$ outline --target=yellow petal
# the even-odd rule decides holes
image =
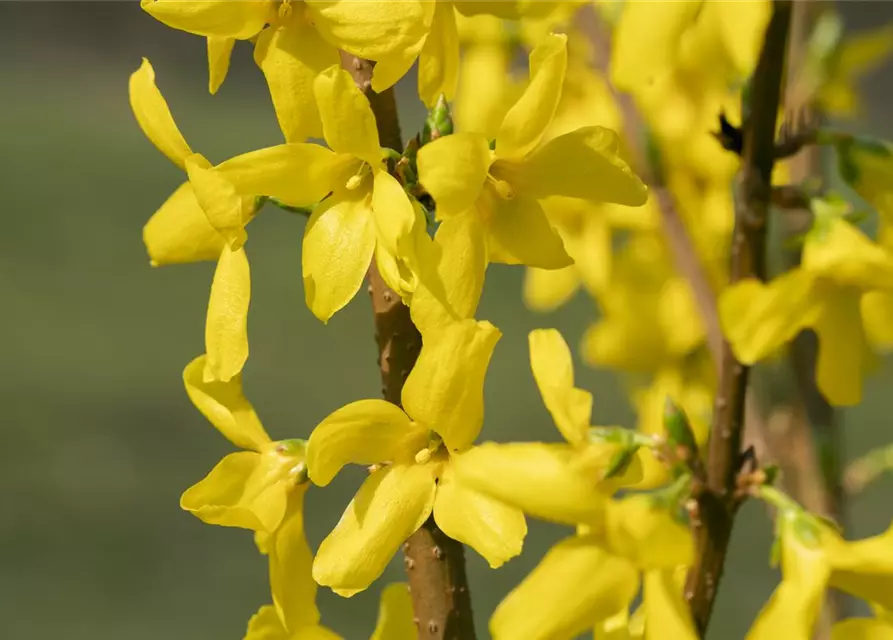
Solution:
[[[482,555],[492,568],[498,568],[508,560],[520,554],[527,531],[526,521],[522,512],[468,487],[455,477],[451,465],[446,465],[438,484],[433,510],[435,520],[439,528],[450,537],[467,545]]]
[[[814,325],[819,341],[819,350],[816,371],[817,385],[832,406],[853,406],[861,401],[863,375],[869,364],[866,360],[866,340],[863,329],[860,305],[860,292],[849,289],[834,289],[826,294],[821,313]]]
[[[742,281],[724,289],[719,300],[719,311],[723,330],[739,360],[748,365],[766,357],[796,336],[801,330],[814,324],[820,312],[820,305],[814,294],[814,278],[803,270],[795,269],[777,278],[767,285],[752,279]]]
[[[401,2],[370,0],[359,2],[342,2],[338,0],[306,0],[312,15],[314,24],[324,38],[337,47],[357,56],[375,60],[401,50],[406,50],[418,45],[430,29],[435,3],[431,2],[411,0]]]
[[[141,0],[141,6],[145,11],[164,24],[173,28],[198,35],[248,39],[258,33],[264,26],[273,11],[274,3],[270,0]]]
[[[205,338],[207,359],[205,364],[204,377],[205,382],[218,381],[227,382],[240,372],[248,356],[247,320],[250,297],[250,271],[247,257],[243,248],[233,251],[228,247],[224,247],[219,259],[212,283],[206,322]]]
[[[348,72],[335,65],[319,74],[314,81],[314,92],[317,101],[325,139],[332,150],[359,158],[376,168],[380,165],[382,157],[374,115],[367,99],[357,87]],[[360,6],[372,3],[347,3],[352,6]]]
[[[140,68],[130,76],[129,91],[131,108],[141,129],[153,144],[173,162],[185,170],[185,160],[193,153],[177,127],[164,98],[156,86],[154,69],[147,59],[143,58]]]
[[[458,133],[442,137],[424,146],[419,150],[417,158],[420,182],[435,200],[438,218],[442,218],[461,213],[473,205],[479,196],[487,177],[491,155],[487,141],[482,135],[471,133]]]
[[[646,622],[646,640],[662,640],[669,637],[675,640],[698,640],[699,636],[694,626],[689,607],[682,596],[682,589],[675,582],[673,569],[645,571],[643,583],[644,603]]]
[[[624,556],[643,570],[664,569],[691,565],[694,558],[694,543],[690,530],[675,519],[666,507],[655,504],[654,499],[646,494],[634,494],[611,502],[606,513],[605,535],[606,545],[614,554]]]
[[[305,484],[295,487],[288,499],[287,509],[280,525],[271,537],[268,547],[270,582],[274,606],[284,624],[285,629],[293,633],[305,627],[316,625],[319,621],[320,615],[315,603],[317,586],[311,575],[313,557],[305,536],[303,511],[304,497],[309,485]]]
[[[559,430],[567,441],[576,446],[585,441],[590,423],[592,407],[592,395],[588,392],[574,387],[574,373],[571,352],[560,333],[553,329],[539,329],[529,333],[530,362],[534,377],[544,402]]]
[[[500,603],[490,621],[490,630],[494,640],[571,640],[630,604],[638,590],[639,582],[636,570],[628,561],[611,555],[590,538],[574,537],[562,541],[551,549],[536,568]]]
[[[408,415],[417,422],[437,432],[450,450],[461,450],[469,447],[479,433],[483,422],[483,391],[485,377],[493,350],[502,333],[487,321],[465,320],[451,324],[442,330],[423,337],[423,348],[402,390],[402,403]]]
[[[452,100],[455,94],[458,79],[459,57],[459,39],[454,10],[451,2],[436,2],[434,16],[430,31],[419,56],[419,95],[428,108],[433,107],[441,93],[445,95],[447,100]]]
[[[871,291],[862,296],[861,303],[861,312],[866,334],[870,343],[877,348],[885,350],[893,349],[893,294],[885,291]]]
[[[578,455],[571,446],[560,444],[521,443],[503,444],[485,443],[462,454],[453,456],[454,471],[462,482],[477,490],[540,519],[573,525],[599,520],[604,513],[609,493],[601,487],[597,476],[575,464]]]
[[[510,75],[510,53],[498,42],[465,48],[461,58],[461,70],[456,100],[452,105],[455,125],[460,131],[479,133],[489,139],[495,138],[503,117],[523,88]]]
[[[316,29],[302,18],[300,11],[293,11],[283,22],[262,32],[258,38],[254,53],[254,60],[263,72],[268,84],[279,124],[287,142],[302,142],[309,137],[318,138],[322,136],[322,128],[313,89],[315,77],[323,70],[338,63],[338,52],[320,37]]]
[[[501,158],[522,158],[535,148],[539,143],[556,110],[564,81],[567,64],[567,37],[562,34],[550,34],[534,48],[529,57],[530,75],[530,82],[524,93],[506,115],[496,136],[496,155]]]
[[[351,403],[332,413],[316,426],[309,439],[307,449],[307,465],[310,478],[316,485],[323,486],[329,484],[343,466],[350,463],[368,465],[386,462],[411,462],[418,451],[426,447],[429,442],[428,431],[410,421],[402,409],[384,400],[370,399]]]
[[[815,231],[807,236],[803,250],[803,269],[825,277],[842,286],[849,286],[864,289],[882,288],[887,289],[893,288],[893,254],[872,241],[859,229],[850,223],[840,219],[828,221],[826,229]]]
[[[386,171],[376,171],[374,175],[374,182],[372,200],[372,207],[379,239],[387,250],[396,255],[404,255],[406,245],[412,243],[412,232],[417,220],[416,211],[399,182]]]
[[[227,382],[204,382],[203,375],[206,364],[206,356],[202,355],[191,361],[183,370],[183,379],[188,396],[197,409],[229,440],[239,448],[258,451],[271,442],[252,406],[242,393],[241,372]]]
[[[210,223],[224,238],[233,250],[240,248],[247,238],[244,228],[255,212],[254,198],[250,196],[240,196],[232,185],[222,174],[204,166],[206,162],[202,156],[194,155],[187,159],[186,167],[196,198]]]
[[[616,132],[597,126],[581,128],[553,139],[534,152],[524,163],[521,181],[528,194],[538,198],[550,196],[562,196],[582,199],[595,203],[607,202],[630,206],[643,206],[647,199],[647,188],[619,156],[619,140]]]
[[[831,640],[893,640],[893,626],[888,622],[883,620],[864,618],[852,618],[836,623],[831,630]]]
[[[214,168],[215,172],[220,173],[240,195],[275,197],[292,206],[303,207],[314,205],[335,188],[338,177],[351,169],[356,162],[353,158],[332,153],[329,149],[315,144],[291,143],[262,149],[237,156],[222,163]]]
[[[274,607],[270,605],[264,605],[249,620],[246,634],[242,640],[290,640],[289,635],[286,631]]]
[[[421,204],[414,200],[412,204],[415,220],[408,234],[398,239],[398,252],[392,252],[387,249],[380,229],[376,226],[377,243],[375,253],[376,266],[385,283],[399,295],[404,303],[408,305],[419,285],[422,269],[432,251],[433,242],[427,231],[427,217]]]
[[[549,222],[540,204],[532,198],[518,196],[512,199],[490,198],[493,204],[492,215],[487,226],[490,256],[491,261],[509,264],[521,264],[549,269],[558,269],[572,264],[572,259],[568,256],[561,238]]]
[[[191,183],[186,182],[177,189],[152,216],[143,229],[143,240],[153,266],[186,263],[210,260],[217,260],[226,242],[221,234],[212,227],[197,200]]]
[[[739,73],[743,75],[750,74],[754,69],[759,53],[763,35],[772,12],[772,3],[766,0],[745,2],[730,2],[719,5],[712,3],[705,3],[705,10],[713,10],[717,12],[723,40],[727,51]]]
[[[207,38],[207,49],[209,68],[209,91],[212,95],[216,93],[225,79],[227,75],[230,63],[231,53],[235,43],[235,39],[228,37],[220,37],[212,36]]]
[[[864,600],[875,603],[887,609],[893,609],[893,527],[882,534],[853,542],[844,541],[836,536],[825,540],[833,570],[830,580],[831,585],[838,589],[851,593]]]
[[[306,304],[318,319],[326,322],[352,299],[361,286],[372,259],[376,238],[369,192],[361,189],[354,190],[339,190],[316,209],[309,220],[305,229],[302,254],[303,279]]]
[[[419,43],[410,49],[397,51],[392,54],[381,57],[375,64],[371,84],[373,91],[380,93],[396,84],[399,80],[405,76],[417,58],[423,42]]]
[[[206,523],[243,528],[271,533],[280,525],[286,510],[290,473],[294,464],[293,459],[278,454],[272,449],[267,449],[264,454],[251,451],[233,453],[224,457],[203,480],[185,491],[181,497],[180,506]]]
[[[374,472],[366,480],[345,511],[335,528],[320,544],[313,566],[313,577],[321,585],[330,587],[347,597],[365,589],[377,579],[403,542],[425,522],[431,513],[435,495],[435,483],[432,469],[427,465],[391,465]]]
[[[393,583],[386,586],[382,591],[376,628],[369,640],[418,640],[418,631],[414,621],[414,613],[408,585],[404,583]]]
[[[547,312],[555,310],[567,303],[579,289],[580,281],[576,265],[572,265],[561,269],[547,270],[531,267],[526,268],[523,284],[523,296],[525,304],[529,309],[539,312]]]

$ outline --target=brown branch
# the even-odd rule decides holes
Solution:
[[[792,8],[790,0],[775,0],[758,62],[753,77],[751,115],[745,126],[743,156],[735,187],[735,222],[731,250],[730,280],[733,283],[752,276],[765,281],[765,258],[767,218],[771,197],[771,175],[775,157],[775,134]],[[696,548],[695,563],[689,574],[686,592],[698,630],[703,637],[706,632],[722,573],[736,511],[741,502],[733,495],[740,467],[748,368],[736,360],[729,344],[724,341],[718,393],[715,401],[714,418],[708,449],[707,482],[704,492],[698,498],[699,526],[695,528]]]
[[[464,550],[462,544],[450,538],[438,529],[432,517],[404,543],[405,561],[419,640],[474,640],[475,636],[470,597],[465,569]],[[398,295],[385,284],[373,260],[368,277],[375,324],[384,399],[400,406],[403,385],[417,358],[422,345],[422,338],[411,320],[409,311]],[[341,52],[341,65],[350,72],[356,84],[368,98],[376,118],[379,138],[382,145],[398,151],[403,150],[395,98],[392,88],[378,95],[370,89],[373,63]]]

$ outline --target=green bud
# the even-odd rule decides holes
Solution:
[[[634,459],[640,445],[633,444],[621,448],[613,455],[605,468],[603,475],[603,479],[610,479],[621,475],[627,470]]]
[[[446,100],[445,95],[441,93],[436,103],[429,111],[426,119],[421,138],[421,144],[423,145],[436,139],[453,133],[453,122],[449,105]]]
[[[665,402],[664,415],[664,426],[667,432],[671,445],[677,447],[681,447],[688,451],[693,457],[698,455],[698,447],[689,421],[682,407],[678,405],[667,395]]]

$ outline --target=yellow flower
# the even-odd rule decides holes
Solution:
[[[570,351],[557,330],[535,330],[529,334],[531,368],[544,402],[566,443],[556,444],[530,443],[484,443],[457,457],[456,472],[461,479],[476,489],[539,518],[572,525],[599,521],[603,516],[610,494],[618,488],[636,483],[642,478],[639,455],[626,453],[625,444],[608,443],[590,439],[591,393],[573,386],[573,366]],[[618,478],[605,478],[605,473],[620,460],[626,464]]]
[[[835,623],[831,631],[831,640],[893,640],[893,621],[877,618],[851,618]]]
[[[571,264],[561,239],[549,222],[538,200],[551,195],[561,195],[602,202],[642,205],[646,197],[646,189],[617,155],[617,137],[613,132],[597,127],[579,129],[540,145],[545,130],[551,120],[560,97],[566,66],[566,36],[551,35],[530,54],[531,81],[524,93],[506,115],[496,137],[495,150],[491,152],[486,138],[480,133],[459,133],[440,138],[422,148],[418,155],[419,180],[436,201],[438,217],[471,216],[477,225],[477,232],[486,238],[489,261],[557,269]]]
[[[880,238],[888,248],[893,248],[893,236],[888,232],[893,225],[893,169],[893,146],[887,141],[843,135],[834,139],[840,175],[880,216],[881,228]]]
[[[186,391],[196,408],[232,443],[244,450],[226,455],[204,479],[185,491],[181,498],[181,507],[207,523],[244,528],[267,534],[276,532],[285,519],[290,496],[306,476],[303,442],[291,440],[273,442],[266,433],[251,405],[243,395],[240,374],[225,382],[206,382],[202,374],[206,356],[200,356],[188,364],[183,373]]]
[[[824,221],[819,214],[818,226],[807,236],[804,244],[802,266],[785,274],[766,285],[752,279],[737,283],[724,291],[720,299],[720,313],[723,329],[739,359],[746,364],[751,364],[770,355],[806,328],[812,328],[819,337],[819,352],[816,375],[818,387],[832,405],[853,405],[861,401],[863,372],[872,364],[863,326],[861,304],[865,294],[874,291],[890,292],[893,287],[893,256],[870,240],[856,227],[837,217]]]
[[[325,487],[346,463],[381,465],[367,478],[333,530],[321,544],[314,562],[313,575],[319,584],[331,587],[345,597],[367,588],[378,577],[401,544],[433,514],[435,522],[447,535],[472,547],[495,568],[519,553],[527,527],[522,513],[472,489],[453,473],[455,457],[469,448],[481,429],[483,418],[483,382],[492,352],[501,332],[488,323],[464,319],[425,336],[423,349],[401,392],[404,410],[383,400],[363,400],[349,404],[327,417],[314,430],[308,442],[307,461],[311,481]]]
[[[415,288],[421,244],[427,240],[424,215],[409,199],[399,182],[389,174],[379,142],[374,115],[367,100],[346,71],[334,65],[316,77],[314,88],[325,137],[330,149],[314,144],[290,143],[249,152],[216,166],[212,172],[232,185],[238,194],[272,196],[291,206],[308,207],[325,198],[315,209],[305,228],[302,257],[305,298],[308,306],[317,317],[326,322],[350,301],[359,289],[375,253],[383,276],[392,288],[407,295]]]
[[[179,187],[151,218],[144,228],[143,238],[153,265],[171,264],[213,259],[218,260],[209,299],[205,338],[207,354],[205,380],[228,381],[240,372],[248,356],[247,318],[250,296],[250,270],[243,245],[247,238],[244,228],[256,213],[255,197],[236,194],[231,184],[210,169],[210,163],[201,155],[193,152],[176,126],[167,104],[155,83],[155,72],[148,60],[143,59],[142,65],[130,78],[129,89],[131,106],[138,123],[150,141],[172,161],[187,172],[188,182]]]

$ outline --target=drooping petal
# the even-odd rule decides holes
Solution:
[[[399,80],[405,76],[417,58],[423,41],[410,49],[397,51],[389,55],[381,57],[376,63],[373,72],[371,84],[373,91],[380,93],[396,84]]]
[[[375,253],[375,261],[380,274],[385,283],[399,295],[404,303],[408,305],[418,287],[422,269],[432,251],[433,240],[427,233],[427,218],[423,208],[417,201],[412,201],[415,220],[409,234],[398,239],[398,252],[392,252],[388,249],[382,235],[381,229],[376,225],[377,243]]]
[[[240,155],[226,161],[215,167],[214,171],[220,173],[240,195],[276,197],[291,206],[304,207],[316,204],[336,187],[337,178],[357,162],[351,156],[340,156],[325,147],[314,144],[292,143],[265,148]]]
[[[284,627],[275,609],[272,605],[264,605],[249,620],[246,634],[242,640],[289,640],[289,636]]]
[[[871,345],[879,349],[887,351],[893,349],[893,293],[886,291],[871,291],[862,296],[861,303],[861,312],[866,335]]]
[[[699,636],[694,626],[689,607],[683,597],[681,585],[676,584],[673,568],[650,570],[645,572],[643,582],[643,596],[646,624],[645,640],[662,640],[667,637],[676,640],[698,640]]]
[[[237,374],[227,382],[205,382],[203,376],[206,363],[206,356],[202,355],[191,361],[183,370],[183,379],[187,394],[194,405],[226,438],[239,448],[258,451],[271,442],[253,407],[243,394],[241,380],[241,373]]]
[[[226,242],[221,234],[212,227],[197,200],[191,183],[187,182],[179,187],[161,206],[153,215],[143,229],[143,240],[153,266],[217,260]]]
[[[386,171],[376,171],[374,175],[374,182],[372,200],[372,206],[379,239],[384,245],[387,250],[396,255],[400,256],[406,253],[405,246],[412,241],[412,231],[416,224],[417,218],[415,210],[403,188],[397,180]]]
[[[156,19],[169,27],[198,35],[248,39],[260,31],[271,15],[275,15],[274,2],[270,0],[141,0],[141,7]]]
[[[455,472],[460,481],[477,490],[503,502],[512,505],[537,518],[572,525],[599,520],[604,513],[609,492],[601,487],[597,477],[585,472],[575,462],[577,454],[571,446],[562,444],[520,443],[503,444],[485,443],[452,458]]]
[[[435,200],[438,218],[442,218],[461,213],[473,205],[479,196],[486,180],[491,158],[491,154],[486,138],[480,134],[468,133],[457,133],[442,137],[424,146],[419,150],[417,158],[420,182]]]
[[[588,392],[574,387],[574,373],[571,352],[560,333],[553,329],[541,329],[530,332],[529,339],[530,362],[534,377],[544,402],[559,430],[568,442],[576,446],[584,441],[589,427],[592,409],[592,395]]]
[[[212,36],[207,38],[207,49],[209,69],[209,91],[212,95],[216,93],[225,79],[228,73],[231,57],[231,53],[235,43],[235,39],[230,37],[222,37]]]
[[[410,49],[418,45],[430,29],[435,3],[415,0],[396,2],[384,0],[366,0],[362,2],[342,2],[338,0],[306,0],[312,15],[314,24],[324,38],[333,45],[359,57],[376,60],[398,51]]]
[[[641,180],[632,171],[619,155],[619,141],[616,133],[602,127],[583,127],[552,139],[537,150],[523,163],[521,183],[528,194],[535,197],[562,196],[583,199],[593,203],[607,202],[630,206],[643,206],[647,199],[647,189]]]
[[[186,490],[181,497],[180,506],[206,523],[243,528],[271,533],[280,525],[286,510],[289,479],[289,473],[294,465],[294,461],[269,449],[264,453],[249,451],[232,453],[224,457],[203,480]]]
[[[415,464],[389,466],[371,473],[345,511],[335,528],[320,544],[313,566],[313,577],[321,585],[330,587],[341,595],[348,597],[366,588],[377,579],[402,543],[425,522],[431,513],[435,495],[435,483],[432,466]]]
[[[318,105],[324,137],[330,148],[338,153],[348,154],[361,159],[374,167],[378,167],[382,158],[375,118],[367,99],[356,86],[349,73],[335,64],[318,75],[314,82],[314,92]],[[364,2],[362,3],[346,3],[352,6],[358,6],[375,3]]]
[[[447,100],[451,102],[455,94],[458,79],[459,63],[459,39],[454,8],[450,2],[436,2],[432,25],[419,56],[419,96],[428,108],[432,107],[441,94],[445,94]]]
[[[414,616],[413,607],[408,585],[404,583],[392,583],[385,587],[381,596],[378,617],[375,630],[369,640],[418,640],[418,630],[414,622]]]
[[[572,537],[555,545],[532,572],[500,603],[490,621],[490,630],[494,640],[571,640],[630,604],[638,591],[639,581],[636,570],[628,561],[610,554],[592,538]]]
[[[337,51],[320,37],[316,29],[302,18],[301,11],[294,10],[283,22],[262,32],[258,38],[254,53],[254,59],[266,78],[279,124],[287,142],[302,142],[309,137],[318,138],[322,136],[322,127],[314,93],[314,79],[321,71],[339,63]]]
[[[484,232],[477,215],[471,212],[445,219],[437,230],[431,250],[423,261],[418,285],[412,297],[410,309],[413,322],[423,335],[444,327],[451,322],[473,318],[482,293],[487,262]]]
[[[653,498],[645,494],[633,494],[611,502],[606,512],[605,537],[606,545],[614,554],[624,556],[642,570],[670,569],[680,566],[690,566],[694,558],[694,542],[690,530],[676,519],[665,506],[656,504]]]
[[[526,306],[533,311],[542,312],[550,312],[560,307],[569,301],[578,290],[581,282],[576,265],[572,265],[560,269],[548,270],[530,267],[525,270],[523,285],[523,298]]]
[[[316,625],[321,618],[315,601],[317,586],[311,575],[313,557],[305,535],[303,510],[304,498],[309,484],[304,484],[294,488],[289,497],[285,514],[280,525],[271,537],[268,547],[270,582],[274,606],[286,628],[291,634],[305,627]]]
[[[527,531],[526,520],[521,510],[498,501],[463,484],[455,475],[450,464],[446,466],[439,479],[433,510],[435,520],[439,528],[450,537],[469,546],[482,555],[492,568],[497,568],[510,559],[520,554]]]
[[[816,384],[833,406],[853,406],[861,401],[863,376],[868,366],[865,356],[867,347],[860,310],[860,292],[852,289],[839,289],[835,287],[827,296],[822,307],[822,311],[814,325],[819,341],[818,359],[816,369]]]
[[[540,204],[532,198],[517,196],[510,200],[491,195],[491,216],[487,224],[490,256],[491,261],[509,264],[521,264],[548,269],[560,269],[573,263],[566,251],[562,239],[549,222]]]
[[[326,322],[352,299],[361,286],[371,262],[376,240],[376,234],[371,207],[371,194],[362,189],[350,190],[339,190],[316,209],[309,220],[305,229],[302,256],[303,279],[306,304],[318,319]]]
[[[826,277],[842,287],[852,287],[862,289],[893,289],[893,257],[888,250],[873,242],[856,226],[842,219],[833,219],[822,226],[817,226],[804,242],[802,268],[810,272]]]
[[[308,441],[307,454],[307,465],[310,478],[318,486],[326,486],[347,463],[367,465],[388,462],[411,462],[417,452],[429,444],[429,432],[411,421],[402,409],[387,401],[375,399],[353,402],[333,412],[315,427]]]
[[[254,197],[239,195],[231,183],[222,175],[206,166],[207,162],[202,156],[194,155],[186,160],[186,169],[196,197],[209,222],[224,238],[232,249],[239,249],[248,237],[244,228],[255,212]]]
[[[487,321],[464,320],[449,325],[444,329],[423,337],[423,347],[416,363],[407,379],[402,392],[402,401],[407,414],[414,420],[438,433],[450,450],[461,450],[469,447],[479,433],[483,422],[483,386],[492,352],[502,333]]]
[[[561,96],[567,65],[567,37],[562,34],[550,34],[532,50],[529,58],[530,74],[530,82],[524,93],[506,115],[496,136],[496,153],[498,157],[518,159],[522,158],[535,148],[539,143],[554,114]]]
[[[164,98],[156,86],[154,70],[148,59],[143,58],[140,68],[130,76],[129,91],[131,108],[141,129],[153,144],[174,163],[185,170],[185,159],[194,154],[177,127]]]
[[[216,381],[227,382],[240,372],[248,356],[248,346],[247,323],[250,298],[250,268],[244,248],[233,251],[227,245],[221,253],[212,283],[205,329],[206,357],[204,376],[206,382]]]
[[[820,311],[820,303],[814,294],[814,277],[801,270],[793,270],[765,285],[754,279],[743,280],[725,289],[719,298],[719,311],[723,330],[738,358],[746,364],[751,364],[767,356],[792,339],[804,328],[814,325]]]
[[[893,610],[893,526],[885,532],[879,535],[852,542],[844,541],[836,536],[827,541],[828,556],[833,568],[829,583],[836,588],[845,591],[869,602],[873,602],[887,610]]]

